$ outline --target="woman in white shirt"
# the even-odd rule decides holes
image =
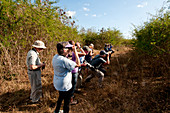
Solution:
[[[52,62],[54,71],[54,75],[53,82],[55,89],[59,91],[59,97],[57,102],[57,106],[55,110],[55,113],[58,113],[60,109],[63,99],[64,101],[64,105],[63,107],[64,113],[68,113],[69,111],[69,106],[72,90],[71,92],[72,84],[72,75],[71,71],[76,67],[80,67],[81,66],[80,61],[78,56],[77,51],[75,46],[70,44],[67,42],[61,42],[57,44],[57,50],[58,54],[56,54],[53,58]],[[73,51],[76,57],[76,62],[75,62],[71,60],[66,57],[67,56],[69,52],[70,52]]]

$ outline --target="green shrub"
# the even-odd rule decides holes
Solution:
[[[133,34],[136,38],[135,42],[133,44],[137,51],[144,52],[149,55],[154,56],[160,56],[164,54],[169,54],[170,52],[169,50],[170,46],[170,21],[169,16],[170,13],[168,12],[165,13],[161,12],[162,13],[157,16],[153,17],[149,22],[145,22],[143,26],[140,26],[134,30],[134,34]]]

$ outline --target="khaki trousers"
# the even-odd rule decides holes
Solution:
[[[92,73],[84,80],[86,81],[90,81],[96,74],[98,76],[99,80],[99,84],[100,86],[104,78],[104,73],[101,71],[97,69],[93,70],[92,71],[90,68],[89,73]]]
[[[29,71],[28,69],[28,75],[31,86],[31,90],[30,99],[32,99],[32,102],[37,102],[40,98],[41,96],[42,98],[42,91],[41,76],[41,70],[35,71]]]

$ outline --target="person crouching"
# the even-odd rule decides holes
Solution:
[[[104,78],[104,73],[107,72],[103,69],[103,65],[111,64],[110,63],[109,54],[111,53],[108,53],[103,50],[99,52],[101,53],[100,54],[95,56],[92,60],[90,64],[95,68],[93,69],[91,69],[89,73],[91,73],[85,80],[85,82],[89,82],[96,74],[99,78],[99,87],[102,87],[102,82]],[[105,59],[106,57],[106,61]]]

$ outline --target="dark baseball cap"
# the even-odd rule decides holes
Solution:
[[[100,50],[100,55],[104,55],[108,53],[107,52],[106,53],[103,49],[101,52]]]

